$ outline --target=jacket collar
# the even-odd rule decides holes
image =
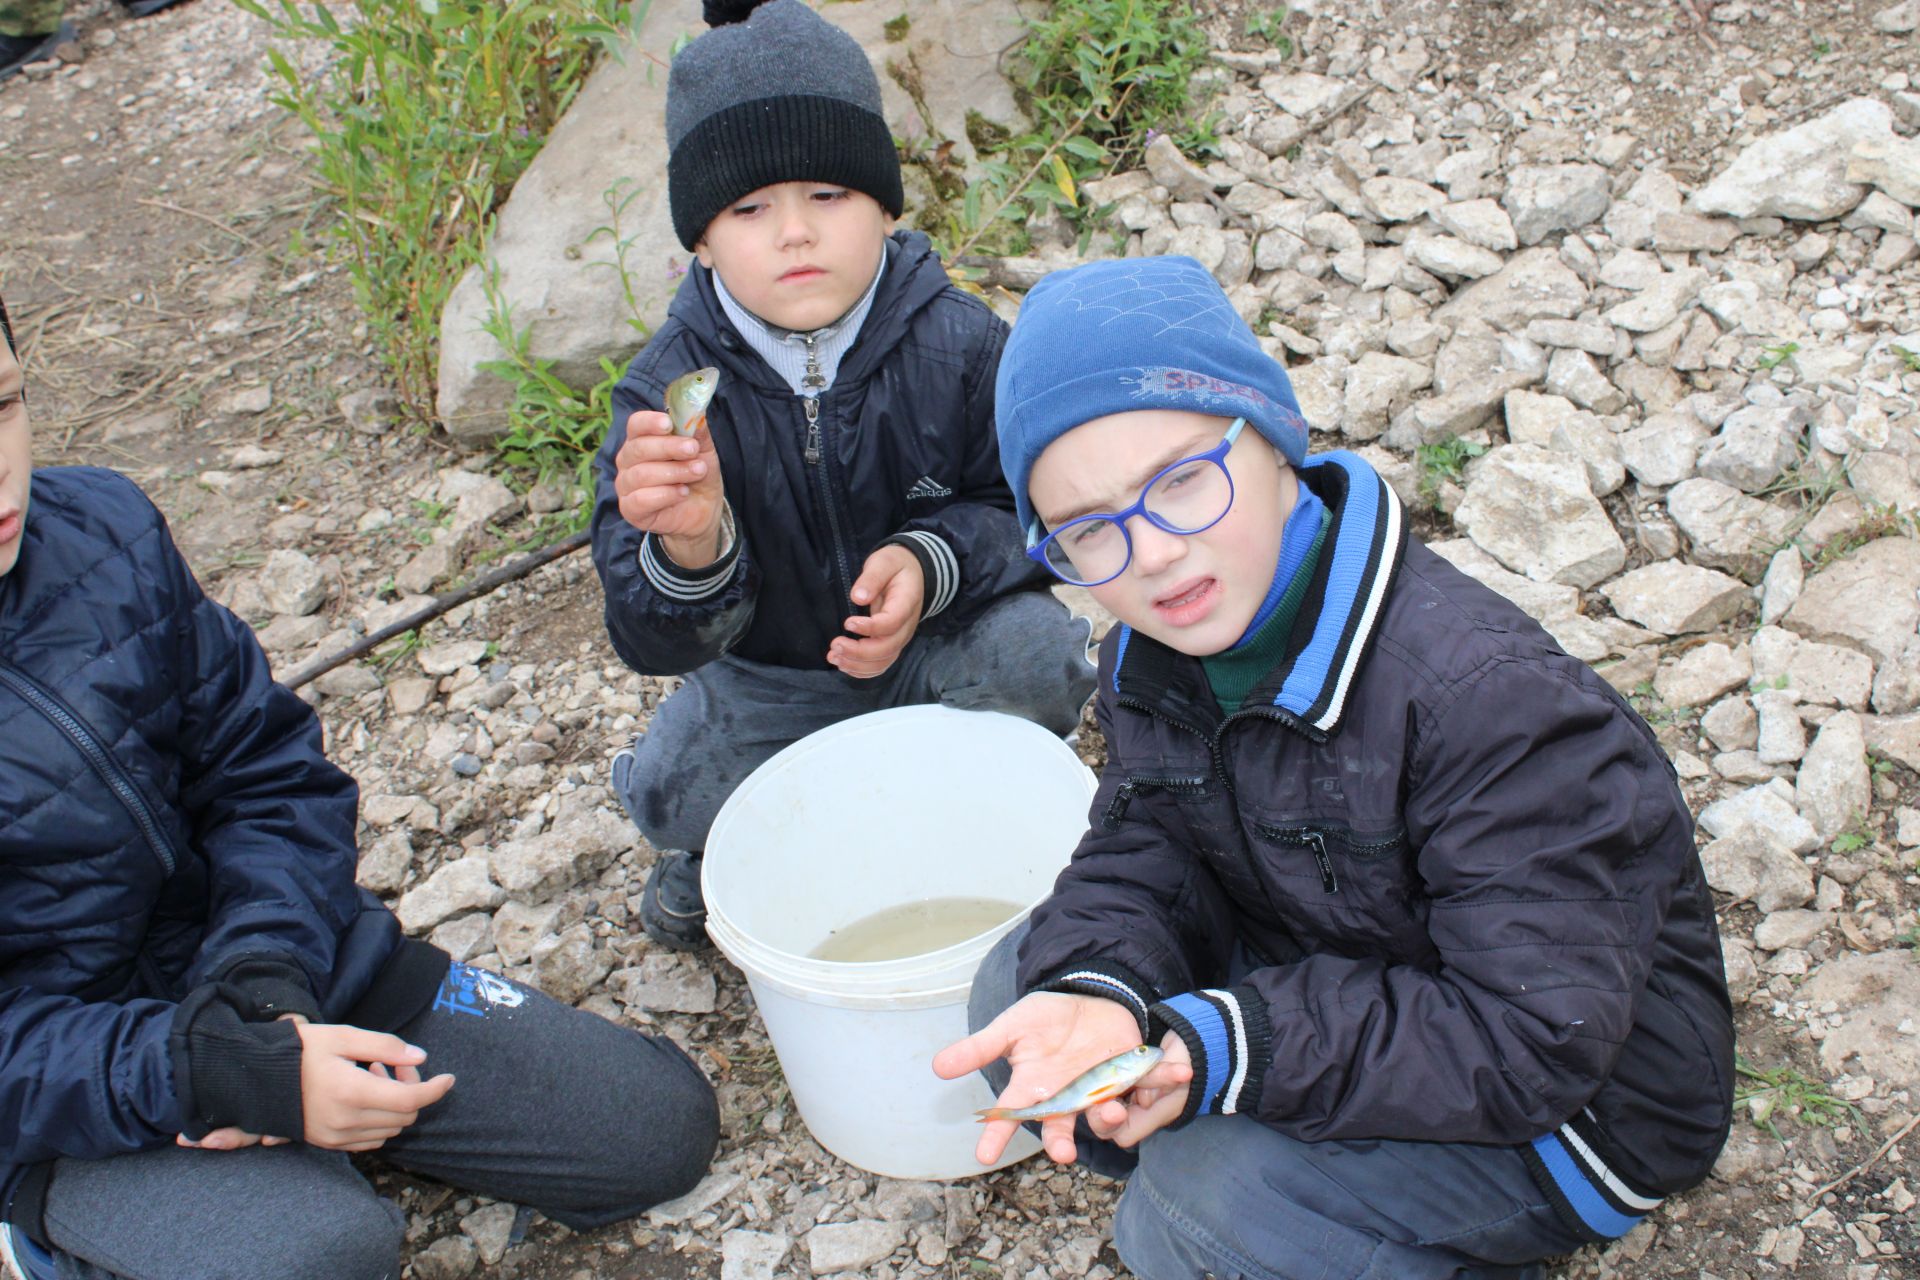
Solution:
[[[1298,467],[1299,477],[1329,506],[1332,521],[1316,572],[1283,659],[1250,692],[1246,705],[1264,704],[1274,708],[1275,717],[1318,742],[1338,731],[1355,679],[1373,644],[1386,599],[1405,551],[1406,518],[1397,495],[1368,463],[1350,452],[1318,454]],[[1114,693],[1152,708],[1184,707],[1188,712],[1210,700],[1198,661],[1122,626],[1113,676]]]
[[[865,377],[901,342],[911,317],[949,287],[949,276],[925,234],[898,230],[887,239],[885,260],[858,335],[842,358],[835,385]],[[702,345],[717,348],[717,358],[726,372],[765,391],[791,396],[792,388],[737,329],[720,300],[713,272],[695,261],[669,308],[669,315],[704,340]]]

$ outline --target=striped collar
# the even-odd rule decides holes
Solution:
[[[1356,455],[1341,451],[1313,456],[1297,469],[1300,477],[1326,504],[1333,514],[1313,582],[1304,601],[1284,658],[1257,684],[1242,707],[1264,700],[1279,713],[1278,718],[1313,740],[1323,741],[1337,731],[1360,668],[1367,656],[1405,548],[1406,518],[1400,499],[1371,466]],[[1113,677],[1114,693],[1154,706],[1173,694],[1175,684],[1189,685],[1182,667],[1199,663],[1123,625]]]
[[[804,333],[782,328],[761,319],[738,302],[727,289],[717,270],[712,273],[713,288],[724,312],[747,343],[772,367],[798,396],[817,396],[833,384],[843,358],[857,340],[885,274],[887,255],[883,247],[872,282],[860,299],[836,320],[816,330]],[[818,361],[819,372],[826,382],[817,388],[805,385],[810,345]]]

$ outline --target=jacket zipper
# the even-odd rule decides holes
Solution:
[[[1334,864],[1328,851],[1324,834],[1309,827],[1282,828],[1256,822],[1255,827],[1263,836],[1291,844],[1303,846],[1311,850],[1318,870],[1324,892],[1331,894],[1339,890]]]
[[[1199,794],[1204,786],[1205,778],[1169,778],[1141,777],[1127,779],[1116,792],[1105,812],[1103,825],[1110,830],[1117,827],[1134,797],[1148,790],[1161,790],[1184,795]]]
[[[802,384],[814,393],[801,397],[808,427],[803,454],[806,464],[815,471],[832,542],[841,593],[851,607],[852,574],[828,469],[825,463],[819,397],[827,382],[820,366],[815,337],[803,337],[807,350],[807,362]]]
[[[125,808],[169,877],[175,871],[178,860],[175,849],[131,778],[86,724],[55,697],[22,673],[0,662],[0,682],[7,685],[64,733]]]

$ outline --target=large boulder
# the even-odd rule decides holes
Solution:
[[[1845,645],[1861,650],[1879,664],[1895,660],[1920,628],[1920,541],[1904,536],[1889,536],[1863,546],[1849,556],[1809,576],[1799,599],[1781,621],[1786,628],[1810,639]]]
[[[689,256],[673,235],[667,204],[664,110],[667,76],[660,64],[679,37],[704,30],[696,0],[655,0],[622,57],[608,58],[595,70],[501,210],[485,261],[472,267],[455,286],[442,313],[437,415],[455,441],[480,446],[506,431],[510,387],[480,367],[507,354],[483,328],[493,308],[487,293],[491,274],[517,328],[527,329],[529,354],[554,361],[555,375],[577,388],[600,381],[602,357],[625,362],[662,321]],[[826,16],[861,42],[875,65],[891,130],[897,137],[951,141],[963,161],[973,155],[965,124],[970,112],[1004,123],[1019,118],[1010,87],[999,70],[1000,53],[1025,31],[1014,0],[842,0]],[[600,230],[614,223],[609,201],[623,201],[618,220],[629,275],[623,288],[615,239]],[[638,317],[626,300],[631,287]]]
[[[1588,588],[1618,572],[1625,562],[1625,547],[1589,485],[1584,465],[1578,458],[1530,445],[1518,444],[1498,447],[1475,465],[1463,500],[1455,514],[1456,523],[1474,542],[1513,571],[1534,580]]]
[[[1805,221],[1821,221],[1840,217],[1862,201],[1868,189],[1861,181],[1849,181],[1848,163],[1856,143],[1892,140],[1892,112],[1875,98],[1857,98],[1842,104],[1814,120],[1784,132],[1763,137],[1744,148],[1727,169],[1693,194],[1689,205],[1698,212],[1748,218],[1770,215]]]

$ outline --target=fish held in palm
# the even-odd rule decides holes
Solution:
[[[1026,1107],[1015,1109],[997,1106],[976,1112],[983,1122],[999,1120],[1029,1121],[1082,1112],[1100,1103],[1120,1096],[1135,1086],[1163,1057],[1162,1049],[1141,1044],[1097,1064],[1050,1097]]]
[[[705,422],[707,410],[718,387],[719,371],[716,367],[704,367],[682,375],[671,382],[665,391],[665,406],[675,435],[693,437]]]

